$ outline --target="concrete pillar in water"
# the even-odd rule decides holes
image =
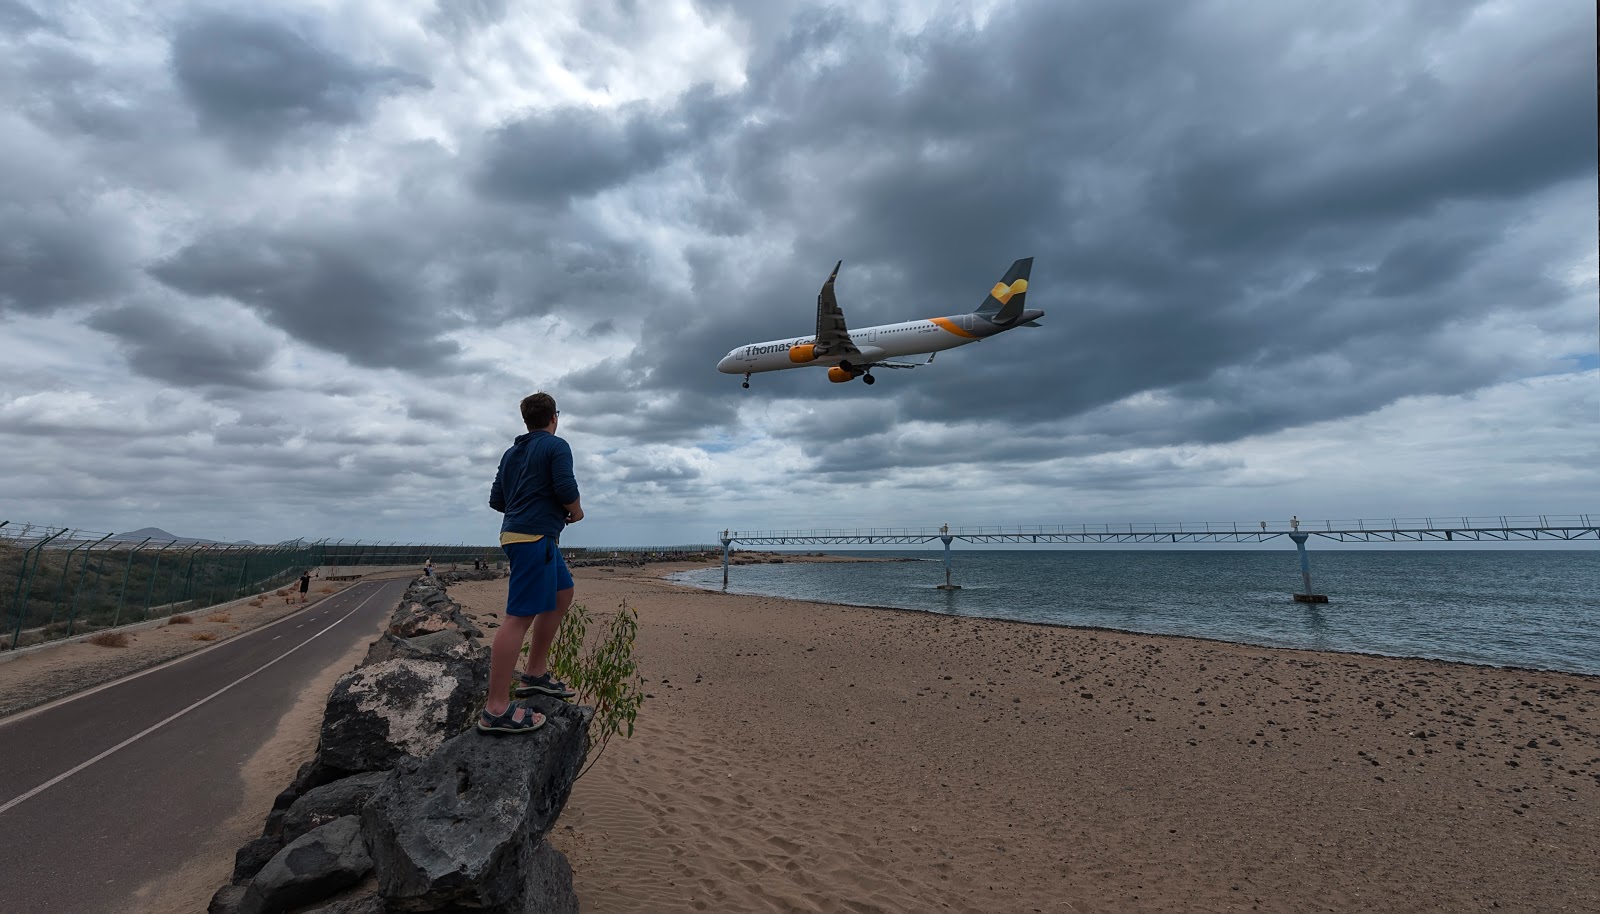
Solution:
[[[944,560],[945,582],[936,586],[936,589],[947,590],[954,590],[961,589],[960,585],[956,585],[951,582],[952,563],[950,548],[953,538],[948,532],[948,524],[941,526],[941,534],[940,538],[944,547]]]
[[[724,530],[722,534],[721,543],[723,547],[723,589],[726,590],[729,584],[729,555],[730,545],[732,541],[729,537],[729,530]]]
[[[1325,595],[1317,594],[1312,592],[1308,555],[1304,545],[1310,534],[1292,532],[1289,537],[1296,543],[1303,581],[1304,591],[1293,595],[1294,600],[1298,602],[1319,603],[1327,603],[1329,598]],[[1297,530],[1298,525],[1297,519],[1294,525]]]

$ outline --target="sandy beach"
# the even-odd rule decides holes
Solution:
[[[672,565],[579,570],[579,601],[601,613],[624,601],[640,610],[639,656],[649,694],[633,739],[615,742],[577,787],[554,840],[571,858],[585,912],[768,911],[794,912],[1429,911],[1598,911],[1600,903],[1600,678],[1346,654],[1318,653],[709,593],[660,581]],[[487,621],[503,607],[504,581],[456,585],[452,595]]]

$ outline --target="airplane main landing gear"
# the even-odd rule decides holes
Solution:
[[[742,388],[748,389],[750,386],[749,380],[752,374],[748,372],[744,374],[744,379],[742,383]]]

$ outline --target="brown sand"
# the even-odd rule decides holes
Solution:
[[[657,580],[670,566],[579,570],[579,601],[602,613],[624,600],[640,610],[639,656],[650,693],[632,740],[616,740],[575,791],[554,840],[571,858],[585,912],[772,911],[824,912],[1361,911],[1600,911],[1600,678],[1355,655],[1266,649],[1210,642],[694,592]],[[503,606],[505,581],[456,585],[451,594],[487,620]]]

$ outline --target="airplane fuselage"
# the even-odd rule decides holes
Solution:
[[[860,351],[860,356],[821,355],[809,362],[797,363],[789,357],[793,347],[815,343],[815,336],[798,337],[761,342],[734,348],[718,364],[718,371],[730,374],[757,373],[803,367],[831,367],[844,360],[868,364],[887,358],[936,353],[981,340],[979,325],[988,323],[970,313],[953,316],[883,325],[848,332],[849,338]]]

